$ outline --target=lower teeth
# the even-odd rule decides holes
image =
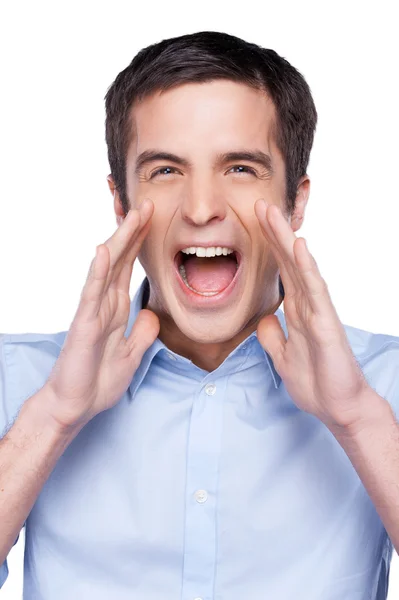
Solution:
[[[214,292],[200,292],[196,290],[190,286],[187,279],[184,264],[180,265],[179,270],[181,277],[188,288],[192,291],[198,294],[205,296],[213,296],[218,294],[219,292],[218,291]]]

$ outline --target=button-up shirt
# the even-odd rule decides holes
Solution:
[[[212,373],[199,368],[190,360],[170,350],[158,339],[148,348],[125,394],[116,405],[93,418],[67,447],[41,491],[25,523],[24,600],[304,600],[385,600],[393,547],[378,514],[347,455],[327,427],[316,418],[296,407],[269,357],[253,332]],[[48,334],[2,334],[0,352],[0,422],[4,435],[24,401],[43,387],[59,354],[67,332]],[[399,412],[399,338],[344,326],[354,354],[371,386]],[[126,337],[148,292],[148,282],[145,278],[132,300]],[[0,586],[5,582],[9,570],[5,561],[0,570]],[[288,336],[283,310],[278,309],[275,313]]]

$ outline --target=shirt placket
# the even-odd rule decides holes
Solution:
[[[213,595],[215,574],[217,535],[217,499],[223,419],[223,403],[227,377],[214,378],[210,373],[199,385],[193,403],[187,449],[187,474],[184,554],[182,600],[213,600]]]

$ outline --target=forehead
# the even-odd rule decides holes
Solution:
[[[156,92],[133,106],[131,110],[131,141],[128,154],[136,155],[149,148],[164,145],[189,152],[201,149],[229,149],[235,146],[258,147],[270,151],[274,145],[275,107],[269,96],[263,91],[254,89],[247,85],[227,80],[218,80],[210,82],[186,83],[162,92]]]

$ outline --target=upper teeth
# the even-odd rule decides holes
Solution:
[[[181,250],[184,254],[195,254],[199,257],[210,257],[222,255],[226,255],[230,254],[234,252],[234,250],[226,247],[188,247]]]

